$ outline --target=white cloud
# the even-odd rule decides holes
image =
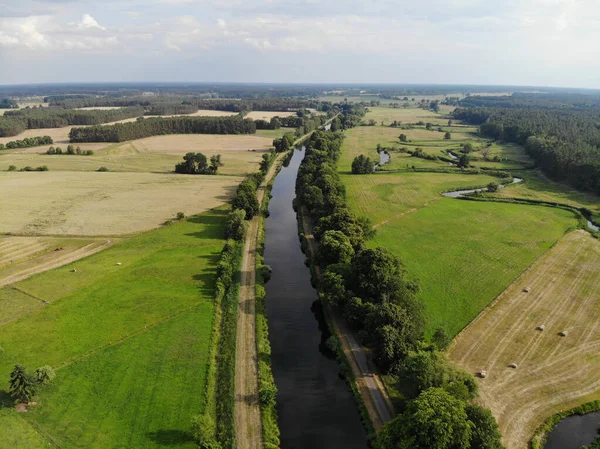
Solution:
[[[79,30],[86,30],[92,28],[96,28],[101,30],[106,31],[106,28],[99,25],[97,21],[89,14],[85,13],[82,17],[80,21],[76,24],[76,28]]]

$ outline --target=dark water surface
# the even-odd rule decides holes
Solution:
[[[304,264],[305,257],[300,248],[296,215],[291,204],[295,196],[295,184],[298,168],[304,156],[304,151],[296,150],[288,167],[282,168],[275,181],[269,206],[270,215],[266,222],[265,261],[273,269],[271,279],[266,286],[267,297],[266,304],[272,353],[272,368],[279,392],[277,399],[282,449],[365,449],[367,445],[365,432],[353,397],[345,381],[339,377],[339,367],[332,354],[326,349],[327,329],[322,320],[321,312],[316,293],[310,282],[310,271]]]
[[[584,415],[574,415],[566,418],[559,422],[548,436],[544,449],[579,449],[583,446],[588,445],[597,437],[600,429],[600,412],[597,412]]]

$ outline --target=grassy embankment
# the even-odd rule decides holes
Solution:
[[[0,327],[0,379],[5,383],[14,364],[21,363],[32,369],[48,363],[58,371],[55,383],[40,394],[39,405],[26,414],[18,415],[5,403],[1,410],[0,447],[27,448],[39,446],[41,434],[45,447],[54,445],[65,448],[143,447],[148,448],[173,445],[194,448],[189,432],[191,416],[203,412],[206,384],[207,366],[214,313],[214,282],[217,262],[223,245],[223,228],[227,210],[221,208],[122,242],[107,250],[67,266],[38,275],[15,285],[25,293],[22,298],[34,296],[49,302],[46,306],[32,311],[25,308],[11,310],[16,320]]]

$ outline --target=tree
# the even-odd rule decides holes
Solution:
[[[448,127],[452,127],[453,125],[453,120],[449,119],[451,120],[448,120],[448,124],[447,125]]]
[[[176,216],[178,220],[182,220],[186,217],[185,216],[184,212],[177,212]]]
[[[230,238],[238,241],[242,241],[244,237],[247,228],[247,224],[245,221],[246,215],[246,211],[243,209],[234,209],[228,216],[225,229],[225,237],[229,239]]]
[[[319,219],[314,229],[314,235],[319,241],[327,230],[338,230],[345,234],[349,239],[355,251],[359,249],[362,246],[364,237],[362,227],[359,221],[353,213],[346,208],[337,208],[334,212]]]
[[[469,449],[473,425],[468,419],[463,402],[454,398],[441,388],[431,388],[421,393],[418,398],[409,403],[404,413],[386,425],[386,429],[383,433],[380,447],[388,449]]]
[[[470,445],[470,449],[505,449],[501,442],[501,435],[499,431],[497,423],[490,411],[474,404],[467,403],[465,408],[468,418],[473,424],[471,441]]]
[[[399,135],[399,140],[402,142],[407,142],[408,140],[407,136],[403,133]]]
[[[55,371],[50,366],[46,365],[36,369],[34,375],[35,379],[38,384],[42,386],[45,386],[51,383],[55,376]]]
[[[360,297],[371,302],[385,302],[388,298],[400,289],[402,280],[402,272],[399,260],[388,250],[381,247],[373,249],[363,249],[356,254],[352,261],[352,271],[351,288]]]
[[[208,165],[206,156],[201,153],[197,153],[189,152],[183,157],[184,161],[176,165],[175,170],[176,173],[187,174],[215,174],[218,167],[213,170]],[[216,158],[214,162],[220,164],[220,155],[217,160]],[[213,162],[213,158],[211,158],[211,163]]]
[[[274,405],[275,403],[277,392],[277,386],[273,383],[269,383],[261,386],[259,390],[259,400],[261,404],[266,405]]]
[[[361,154],[354,159],[352,163],[352,174],[368,174],[373,173],[374,169],[374,165],[371,159]]]
[[[499,184],[496,182],[490,182],[487,186],[487,191],[490,192],[497,192],[499,188]]]
[[[473,152],[475,148],[471,142],[467,142],[462,145],[461,153],[467,154]]]
[[[222,155],[219,154],[211,156],[210,161],[210,166],[209,171],[212,173],[216,173],[219,167],[223,166],[224,165],[221,160],[221,156]]]
[[[242,209],[245,211],[246,219],[250,220],[251,219],[258,214],[260,210],[260,206],[255,192],[250,192],[243,190],[237,193],[232,200],[231,204],[233,209]]]
[[[426,122],[425,128],[428,130],[432,130],[433,126],[433,124],[428,122],[427,124]]]
[[[470,159],[468,155],[464,154],[462,154],[459,159],[457,165],[457,167],[462,168],[468,168],[470,164]]]
[[[328,230],[323,235],[320,241],[317,256],[318,261],[323,264],[330,264],[341,263],[346,264],[350,262],[354,254],[354,250],[349,239],[343,232],[335,230]]]
[[[9,394],[13,397],[21,402],[29,402],[36,392],[37,383],[35,377],[26,371],[26,370],[22,365],[16,364],[10,375]]]
[[[484,158],[485,159],[487,160],[489,156],[492,152],[492,148],[491,145],[484,145],[480,150],[480,152]]]
[[[438,350],[443,351],[450,345],[451,339],[447,332],[444,328],[438,328],[434,333],[432,340]]]
[[[451,134],[450,132],[446,132],[444,136],[445,141],[446,140],[450,140],[451,138]]]

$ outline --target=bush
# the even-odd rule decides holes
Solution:
[[[47,171],[49,170],[47,166],[45,165],[41,166],[40,166],[36,168],[36,171]]]
[[[55,376],[55,371],[50,366],[46,365],[37,369],[34,374],[36,380],[40,385],[45,386],[51,383]]]
[[[499,188],[499,184],[496,182],[490,182],[487,186],[487,191],[490,192],[497,192]]]
[[[182,212],[177,212],[176,216],[178,220],[183,220],[185,218],[185,214]]]
[[[361,154],[354,159],[352,163],[352,174],[368,174],[373,173],[374,169],[374,165],[371,159]]]
[[[107,167],[103,166],[102,166],[96,171],[101,172],[107,172],[110,170]]]
[[[10,165],[8,169],[8,171],[16,171],[17,169],[18,168],[14,165]]]
[[[259,393],[259,400],[262,405],[274,405],[275,403],[277,392],[277,387],[273,384],[267,384],[260,387]]]
[[[270,266],[266,265],[262,265],[261,269],[262,279],[263,277],[263,282],[266,283],[270,280],[272,274],[272,270]]]

